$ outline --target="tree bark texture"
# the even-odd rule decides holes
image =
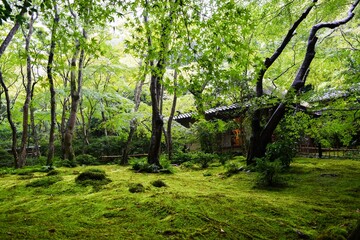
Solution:
[[[166,130],[167,136],[167,145],[168,159],[171,160],[172,160],[173,154],[173,150],[172,131],[172,122],[175,114],[177,102],[177,78],[178,74],[177,69],[175,69],[174,74],[174,89],[173,100],[171,110],[167,124],[167,132]]]
[[[253,152],[252,155],[248,155],[247,161],[248,165],[254,163],[254,157],[263,157],[265,154],[267,144],[269,144],[271,140],[272,135],[279,123],[284,116],[286,112],[286,108],[287,102],[291,101],[296,93],[304,86],[308,75],[310,70],[310,66],[316,54],[315,49],[318,38],[316,35],[319,30],[324,28],[328,28],[333,29],[340,26],[345,24],[351,20],[355,16],[354,12],[355,8],[359,5],[359,0],[356,0],[351,6],[346,17],[340,20],[332,22],[326,22],[317,24],[312,27],[309,34],[305,56],[302,63],[292,84],[285,97],[285,100],[279,104],[274,112],[266,124],[262,129],[259,136],[259,141],[255,144],[259,145],[257,149],[259,152]]]
[[[19,154],[18,165],[20,168],[26,165],[26,150],[28,143],[28,139],[29,117],[29,108],[31,103],[32,95],[32,70],[31,72],[32,67],[31,63],[30,46],[31,39],[33,31],[33,25],[36,18],[35,17],[34,13],[33,13],[30,20],[29,24],[29,28],[28,32],[25,36],[25,41],[26,63],[26,80],[25,89],[26,93],[25,100],[23,106],[22,134],[21,143]]]
[[[164,122],[161,113],[160,108],[161,82],[163,78],[166,69],[166,61],[168,57],[168,51],[170,39],[171,29],[172,22],[175,15],[175,7],[178,3],[177,0],[174,1],[174,6],[171,6],[168,16],[162,24],[162,28],[160,38],[160,50],[158,54],[157,64],[155,66],[154,61],[150,61],[151,76],[150,83],[150,92],[152,103],[152,132],[150,141],[150,145],[148,155],[148,163],[155,165],[160,166],[160,159],[161,139]],[[151,50],[151,35],[148,30],[148,46]]]
[[[255,164],[255,158],[259,158],[264,157],[266,150],[266,146],[271,140],[271,136],[261,136],[262,127],[261,125],[261,121],[263,117],[264,109],[259,105],[255,110],[252,117],[251,124],[252,133],[249,146],[247,157],[247,165]],[[308,15],[314,6],[317,0],[313,0],[313,4],[306,9],[303,13],[294,23],[287,33],[279,47],[278,47],[270,58],[266,58],[261,68],[258,73],[256,83],[256,97],[259,98],[263,96],[263,79],[267,71],[282,53],[288,44],[291,40],[297,28],[301,23]]]
[[[130,122],[130,129],[126,144],[125,145],[123,151],[122,158],[120,164],[123,165],[127,165],[128,163],[128,157],[130,149],[130,147],[133,137],[135,134],[138,124],[136,117],[134,117]],[[141,102],[141,96],[142,88],[144,84],[147,73],[147,65],[146,63],[145,67],[143,76],[142,76],[140,81],[136,84],[136,87],[134,93],[134,99],[135,103],[134,110],[135,114],[137,112]]]
[[[54,143],[55,141],[56,116],[56,95],[53,77],[53,70],[54,54],[56,45],[56,41],[55,39],[57,31],[57,29],[59,21],[59,16],[57,8],[56,1],[53,1],[54,5],[54,16],[52,28],[51,33],[51,37],[50,48],[47,66],[47,74],[49,85],[49,89],[51,98],[50,99],[51,117],[48,148],[47,160],[46,165],[51,167],[53,165],[53,161],[55,149]]]

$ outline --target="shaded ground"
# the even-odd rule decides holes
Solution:
[[[254,188],[256,173],[248,173],[242,172],[229,178],[223,177],[224,167],[217,165],[205,170],[188,170],[179,168],[171,175],[134,173],[127,168],[115,165],[96,167],[105,171],[111,182],[97,188],[76,184],[75,179],[78,174],[92,167],[60,168],[55,181],[46,186],[31,187],[33,181],[49,178],[43,173],[16,175],[4,170],[0,177],[0,239],[221,239],[315,239],[325,235],[332,235],[340,238],[348,235],[360,218],[360,161],[344,160],[326,160],[298,158],[292,165],[291,172],[285,176],[288,180],[288,187],[279,189],[260,189]],[[129,193],[129,185],[142,184],[146,190],[135,193]],[[166,187],[155,187],[151,183],[159,179],[166,183]]]

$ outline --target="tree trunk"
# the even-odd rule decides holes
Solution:
[[[55,53],[56,42],[55,38],[56,36],[57,28],[59,21],[59,16],[57,8],[56,1],[53,1],[54,5],[54,14],[53,24],[51,32],[51,37],[50,50],[48,59],[47,70],[47,75],[49,83],[49,88],[51,99],[50,98],[51,116],[50,130],[49,135],[48,152],[46,165],[52,167],[55,149],[54,143],[55,141],[56,116],[56,94],[54,84],[52,68],[53,70],[54,51]]]
[[[123,150],[122,159],[120,163],[122,165],[127,165],[128,163],[128,158],[130,147],[132,140],[137,128],[138,124],[136,117],[134,117],[130,122],[130,129],[126,144],[125,145]],[[147,74],[147,63],[145,66],[144,73],[140,80],[136,85],[134,96],[135,103],[134,112],[135,113],[137,112],[141,102],[141,96],[142,88],[144,84]]]
[[[15,168],[19,168],[18,163],[17,143],[17,130],[15,125],[12,119],[11,108],[11,102],[7,87],[2,76],[2,73],[0,68],[0,82],[5,94],[6,101],[6,105],[7,117],[9,123],[12,131],[12,146],[11,146],[13,157],[14,155],[14,164]]]
[[[264,110],[261,105],[257,106],[253,114],[251,122],[252,134],[250,140],[248,152],[247,157],[247,165],[255,164],[255,158],[260,158],[265,156],[266,148],[267,144],[271,141],[271,137],[267,136],[265,137],[261,136],[262,129],[261,122]],[[300,24],[308,15],[314,6],[317,0],[313,0],[313,4],[306,9],[301,16],[296,20],[292,26],[288,31],[282,42],[270,58],[265,59],[262,66],[257,75],[256,84],[256,97],[259,98],[263,96],[263,79],[267,71],[282,53],[294,35],[297,28]]]
[[[152,103],[152,130],[149,149],[148,156],[148,163],[151,164],[156,165],[160,167],[160,155],[161,139],[164,122],[160,110],[161,82],[163,78],[166,68],[166,61],[169,53],[168,52],[171,30],[173,19],[175,15],[175,9],[171,8],[165,22],[162,23],[161,35],[159,39],[160,45],[160,50],[158,53],[157,63],[155,67],[154,63],[154,59],[149,61],[149,65],[151,69],[150,92]],[[148,49],[150,55],[152,55],[153,48],[151,40],[151,34],[148,26],[147,19],[147,10],[144,17],[147,31]],[[145,1],[146,3],[145,9],[149,9],[148,1]],[[174,3],[175,6],[179,3],[175,0]],[[149,57],[153,59],[153,56]]]
[[[29,25],[29,29],[27,35],[24,34],[25,38],[26,66],[26,78],[27,80],[25,89],[26,93],[26,95],[23,107],[23,113],[22,130],[21,147],[20,145],[19,158],[18,167],[22,168],[26,163],[26,155],[27,151],[26,150],[28,143],[28,138],[29,116],[29,109],[31,102],[32,96],[32,83],[31,58],[29,50],[30,50],[30,43],[33,31],[33,25],[36,18],[35,17],[34,13],[33,13],[30,20]]]
[[[82,71],[84,56],[84,50],[81,50],[79,61],[77,81],[76,78],[76,65],[77,57],[80,50],[80,46],[78,42],[74,54],[71,61],[71,75],[70,79],[71,91],[71,98],[70,115],[68,119],[65,131],[64,138],[64,160],[68,160],[72,161],[75,159],[75,155],[72,144],[73,140],[74,131],[76,123],[76,117],[78,105],[79,105],[81,89],[82,79]]]
[[[171,162],[173,155],[173,151],[172,132],[172,122],[175,114],[177,101],[177,69],[175,69],[174,74],[174,89],[173,100],[170,114],[167,125],[167,146],[168,158]]]
[[[6,103],[7,118],[11,128],[12,134],[12,153],[14,157],[14,162],[15,168],[19,168],[18,164],[17,141],[17,130],[15,125],[12,119],[11,108],[11,104],[10,97],[8,91],[8,89],[4,81],[1,70],[0,68],[0,83],[5,93]],[[17,17],[14,25],[5,38],[0,47],[0,59],[3,54],[18,30],[20,26],[20,21],[17,19],[20,19],[25,13],[29,4],[29,0],[25,0],[21,11]]]
[[[315,25],[311,28],[308,40],[307,47],[304,59],[290,88],[287,93],[285,97],[285,101],[281,102],[263,128],[259,136],[259,141],[254,143],[259,146],[259,151],[260,155],[265,155],[266,148],[267,144],[271,142],[271,137],[277,126],[281,120],[284,116],[286,111],[286,103],[292,100],[294,97],[305,84],[308,75],[310,70],[310,65],[316,54],[315,49],[316,44],[318,39],[316,35],[319,30],[324,28],[328,28],[333,29],[348,22],[353,18],[355,14],[353,12],[358,5],[360,0],[356,0],[349,10],[346,18],[336,21],[328,23],[320,23]],[[252,157],[248,155],[247,163],[253,163],[256,156],[254,153]],[[254,148],[252,145],[249,149]]]

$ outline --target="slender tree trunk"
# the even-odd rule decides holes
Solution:
[[[29,29],[27,35],[26,34],[25,39],[26,45],[25,43],[26,59],[26,77],[27,81],[25,89],[26,93],[25,101],[23,107],[23,112],[22,133],[21,144],[20,148],[19,157],[19,161],[18,165],[20,168],[26,165],[26,150],[28,142],[28,138],[29,116],[29,108],[31,103],[32,95],[31,97],[32,89],[32,77],[31,64],[30,47],[30,43],[33,31],[33,25],[36,18],[35,17],[35,13],[33,13],[30,20],[29,25]]]
[[[175,68],[174,75],[174,89],[173,100],[170,114],[167,125],[167,144],[168,158],[171,162],[173,155],[173,151],[172,132],[172,122],[175,114],[177,101],[177,71]]]
[[[130,122],[130,129],[126,144],[124,146],[122,158],[120,164],[123,165],[127,165],[128,163],[128,158],[130,147],[132,140],[137,128],[138,124],[136,117],[134,117]],[[134,111],[135,113],[137,112],[141,102],[141,98],[142,88],[144,84],[147,73],[147,64],[145,67],[144,73],[140,80],[136,85],[134,97],[135,103]]]
[[[7,118],[11,128],[12,132],[12,146],[11,146],[13,157],[14,155],[14,164],[15,168],[19,168],[18,163],[17,143],[17,130],[15,125],[12,119],[11,108],[11,102],[7,87],[4,81],[1,70],[0,68],[0,82],[5,94],[6,104]]]
[[[76,62],[80,47],[79,42],[76,47],[75,52],[71,61],[71,75],[70,79],[71,91],[71,98],[70,115],[68,120],[64,136],[64,159],[67,159],[71,161],[75,160],[75,155],[72,144],[73,142],[73,137],[76,123],[76,119],[77,109],[79,104],[81,91],[82,77],[82,72],[84,57],[84,50],[82,49],[80,54],[77,80],[76,77]]]
[[[52,167],[55,149],[54,143],[55,141],[56,116],[56,95],[53,77],[53,73],[52,69],[53,69],[54,54],[56,45],[56,41],[55,39],[57,31],[57,29],[59,21],[59,16],[57,8],[56,1],[53,1],[54,7],[54,14],[53,24],[51,32],[51,37],[50,50],[48,59],[47,70],[47,75],[49,84],[49,88],[51,99],[50,97],[51,116],[50,127],[49,138],[48,149],[47,160],[46,165]]]
[[[15,168],[19,168],[18,161],[19,159],[17,151],[17,130],[15,125],[12,119],[11,108],[11,102],[7,87],[3,78],[1,68],[0,71],[0,83],[5,93],[6,103],[7,118],[11,128],[12,134],[12,153],[14,157],[14,162]],[[3,54],[18,30],[20,26],[20,21],[16,20],[15,24],[9,32],[0,46],[0,59]],[[20,18],[15,19],[19,19],[24,15],[27,9],[29,2],[30,1],[26,0],[24,3],[20,13],[18,15]]]

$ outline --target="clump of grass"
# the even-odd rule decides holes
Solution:
[[[53,176],[58,175],[61,173],[57,170],[53,169],[54,170],[50,170],[46,175],[47,176]]]
[[[150,183],[155,187],[161,188],[162,187],[167,187],[167,185],[164,181],[160,180],[156,180]]]
[[[129,187],[129,191],[132,193],[136,193],[145,192],[145,187],[140,183],[132,183],[134,184],[130,184]]]
[[[75,179],[75,181],[76,183],[81,185],[86,186],[90,185],[96,188],[98,188],[103,185],[105,185],[111,182],[111,180],[110,179],[106,177],[106,175],[104,171],[99,169],[89,169],[84,172],[80,173]]]
[[[274,161],[272,162],[268,160],[264,159],[257,159],[256,164],[257,162],[256,169],[258,172],[257,185],[261,187],[280,187],[285,185],[285,181],[284,180],[280,175],[280,174],[283,170],[283,168],[280,161]]]
[[[62,180],[62,177],[58,176],[48,176],[50,177],[46,177],[39,179],[35,180],[27,184],[26,183],[26,187],[48,187]]]

